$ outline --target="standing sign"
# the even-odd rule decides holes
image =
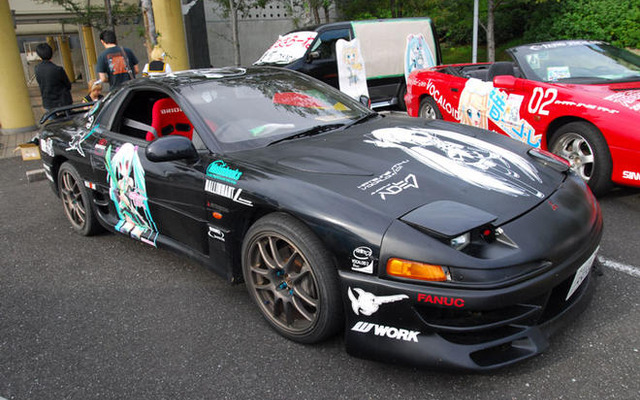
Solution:
[[[336,42],[336,52],[338,71],[339,83],[339,87],[341,91],[358,100],[364,95],[369,98],[368,88],[366,81],[366,74],[364,61],[361,53],[359,40],[356,38],[348,42],[342,38]]]
[[[435,59],[431,51],[423,34],[419,33],[417,34],[410,34],[407,36],[405,52],[405,81],[408,82],[408,75],[414,70],[428,68],[436,65]]]

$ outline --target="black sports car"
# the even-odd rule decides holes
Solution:
[[[529,358],[545,350],[550,333],[585,304],[591,291],[590,271],[601,239],[602,219],[599,205],[585,184],[557,156],[466,125],[377,114],[332,88],[303,74],[275,68],[188,70],[159,78],[137,80],[110,94],[87,111],[76,106],[52,112],[40,133],[39,143],[47,175],[72,227],[85,236],[104,228],[157,247],[172,249],[197,259],[231,282],[243,282],[266,320],[278,333],[296,342],[311,343],[325,339],[344,329],[349,354],[390,362],[457,369],[488,370]]]

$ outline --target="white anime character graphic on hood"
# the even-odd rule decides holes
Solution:
[[[418,161],[444,174],[458,178],[472,185],[488,190],[492,190],[512,196],[535,196],[543,199],[544,194],[531,185],[542,182],[535,167],[529,162],[520,156],[510,151],[500,147],[472,137],[449,131],[412,127],[379,129],[372,132],[373,139],[365,141],[380,147],[390,147],[400,149]]]

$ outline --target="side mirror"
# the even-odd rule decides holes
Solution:
[[[366,107],[369,108],[371,108],[371,103],[370,98],[364,95],[361,95],[358,100],[362,104]]]
[[[515,89],[517,82],[517,78],[511,75],[499,75],[493,78],[493,86],[505,89]]]
[[[312,51],[314,52],[309,52],[306,57],[306,62],[308,63],[316,59],[320,58],[320,53],[317,51]]]
[[[146,158],[153,162],[162,162],[180,160],[194,160],[198,158],[198,154],[190,139],[183,136],[175,135],[160,137],[149,144],[145,151]]]

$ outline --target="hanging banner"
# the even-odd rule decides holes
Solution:
[[[405,57],[405,81],[408,82],[408,75],[414,70],[428,68],[436,65],[435,58],[432,53],[422,32],[417,34],[409,34],[406,40]]]
[[[366,80],[366,74],[364,61],[361,53],[359,40],[357,38],[350,41],[341,39],[336,42],[336,54],[338,70],[339,86],[340,90],[353,98],[358,100],[363,95],[369,98],[368,90]]]

